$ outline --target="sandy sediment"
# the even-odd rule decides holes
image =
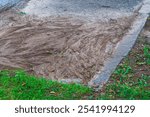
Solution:
[[[24,69],[31,73],[33,73],[38,76],[42,76],[51,79],[59,80],[64,79],[79,79],[85,84],[102,68],[105,60],[110,57],[115,49],[117,43],[122,39],[123,35],[127,32],[131,25],[135,15],[119,18],[114,20],[110,20],[105,22],[99,21],[89,22],[82,20],[78,18],[68,17],[50,17],[39,19],[32,16],[20,15],[12,11],[2,12],[0,16],[1,17],[0,38],[0,70],[5,69],[17,69],[19,68]]]

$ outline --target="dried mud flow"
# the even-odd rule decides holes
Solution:
[[[105,22],[99,21],[91,22],[83,21],[78,18],[66,17],[50,17],[39,19],[29,16],[22,16],[11,11],[7,11],[0,14],[1,21],[0,24],[0,70],[7,69],[23,69],[38,76],[42,76],[51,79],[55,80],[70,79],[80,79],[86,85],[90,79],[93,78],[96,73],[100,71],[103,66],[105,60],[109,57],[111,57],[111,55],[115,49],[117,44],[127,32],[130,27],[135,16],[124,17],[116,20],[112,20]]]

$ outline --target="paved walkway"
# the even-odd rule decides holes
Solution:
[[[81,16],[85,16],[90,19],[100,18],[101,20],[102,18],[109,19],[110,17],[113,18],[117,18],[123,16],[121,15],[126,15],[130,14],[139,3],[141,3],[142,0],[31,0],[23,11],[27,13],[32,15],[32,14],[40,16],[44,16],[61,15],[71,15],[75,16],[76,15]]]
[[[81,9],[85,7],[94,7],[109,6],[115,8],[122,8],[133,9],[131,8],[137,4],[137,3],[143,1],[141,0],[83,0],[85,1],[81,0],[48,0],[47,1],[47,2],[48,4],[54,2],[52,3],[59,5],[57,6],[63,5],[60,7],[64,7],[62,6],[66,7],[68,3],[69,4],[71,4],[69,5],[75,8],[77,6],[75,5],[80,6],[81,6]],[[14,3],[20,1],[24,1],[22,0],[0,0],[0,4],[3,5],[7,4],[8,3]],[[42,1],[42,2],[47,0],[41,0],[36,0],[37,2]],[[30,0],[32,1],[34,0]]]

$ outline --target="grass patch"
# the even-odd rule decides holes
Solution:
[[[130,53],[120,64],[117,68],[112,76],[110,81],[109,82],[105,87],[98,98],[99,99],[103,99],[114,100],[118,99],[133,100],[141,99],[144,100],[149,100],[150,98],[150,58],[150,46],[146,45],[144,47],[140,47],[142,44],[139,42],[133,49]]]
[[[145,60],[148,65],[150,65],[150,45],[146,45],[144,48],[144,55],[146,60]]]
[[[105,89],[105,92],[100,95],[99,99],[107,99],[109,100],[112,99],[110,100],[114,99],[112,100],[118,99],[133,100],[140,99],[145,100],[149,100],[150,98],[150,76],[149,76],[142,74],[141,77],[134,79],[129,78],[130,74],[130,73],[125,76],[123,75],[125,77],[122,77],[121,73],[117,80],[115,79],[113,79],[113,83],[108,84]],[[133,76],[132,78],[134,78]],[[132,77],[132,74],[131,75]]]
[[[1,71],[0,74],[0,99],[3,100],[48,100],[56,100],[62,99],[60,100],[71,99],[84,99],[84,97],[90,95],[92,91],[90,88],[81,85],[75,84],[64,84],[53,81],[47,80],[43,78],[39,78],[37,79],[36,77],[29,75],[23,71]]]

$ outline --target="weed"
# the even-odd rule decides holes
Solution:
[[[144,46],[144,54],[146,61],[147,64],[150,65],[150,46],[146,45],[148,46]]]
[[[144,46],[143,51],[143,53],[131,53],[135,60],[132,60],[132,63],[128,57],[123,60],[123,61],[117,68],[112,76],[112,82],[107,84],[103,93],[101,93],[98,99],[128,99],[132,100],[137,99],[149,100],[150,98],[150,75],[148,75],[149,73],[147,69],[145,71],[146,71],[147,75],[145,74],[141,74],[141,76],[136,75],[138,71],[143,72],[141,66],[142,64],[145,69],[145,65],[148,69],[150,64],[150,50],[149,46]],[[137,52],[139,52],[138,50]],[[132,68],[131,66],[132,64]]]

